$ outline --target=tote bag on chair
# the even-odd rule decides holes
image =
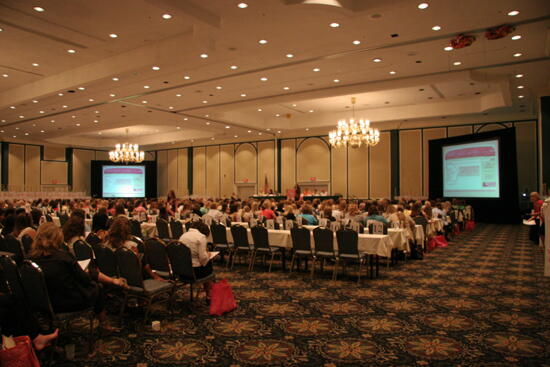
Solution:
[[[237,306],[237,304],[233,294],[232,289],[230,285],[226,279],[222,279],[222,280],[213,284],[211,290],[210,311],[210,315],[220,316],[235,309]]]
[[[0,366],[4,367],[40,367],[40,364],[33,348],[31,340],[28,336],[20,336],[12,338],[16,345],[14,347],[0,350]]]

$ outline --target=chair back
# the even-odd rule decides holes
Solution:
[[[157,238],[150,238],[145,241],[144,246],[144,254],[147,260],[147,262],[153,270],[171,273],[171,268],[165,245]]]
[[[236,248],[237,247],[250,247],[247,230],[246,228],[240,225],[233,225],[231,228],[231,233],[233,238],[233,242]]]
[[[73,249],[76,257],[78,261],[89,259],[93,259],[94,257],[94,253],[92,248],[89,244],[82,240],[77,240],[73,245]]]
[[[333,243],[334,237],[333,232],[329,229],[328,229],[318,227],[313,230],[313,234],[315,247],[315,252],[332,252],[334,255],[334,247]]]
[[[360,222],[356,221],[352,221],[350,224],[350,228],[354,231],[358,233],[363,233],[364,231],[363,225]]]
[[[52,319],[54,318],[53,308],[50,302],[48,291],[43,272],[37,264],[29,260],[24,260],[19,268],[19,272],[21,280],[21,284],[25,294],[25,298],[29,307],[33,313],[40,313]]]
[[[272,219],[268,220],[266,220],[266,228],[269,229],[275,229],[275,221]]]
[[[33,239],[28,235],[24,235],[21,240],[22,248],[23,246],[24,255],[27,255],[31,249],[33,241]]]
[[[184,233],[183,225],[179,220],[175,220],[170,222],[170,227],[172,236],[171,238],[175,240],[178,240]]]
[[[429,223],[427,219],[423,216],[415,216],[413,219],[414,223],[418,225],[422,225],[425,235],[427,232],[427,228]]]
[[[251,218],[249,223],[250,227],[251,228],[256,227],[258,225],[258,221],[254,218]]]
[[[23,247],[21,243],[16,237],[11,234],[9,234],[4,237],[4,241],[5,251],[9,252],[14,254],[14,260],[18,263],[24,258]]]
[[[265,227],[257,226],[252,228],[251,227],[251,231],[254,243],[254,248],[257,249],[261,248],[268,249],[270,248],[269,244],[268,231]]]
[[[156,226],[158,233],[158,237],[164,239],[166,239],[170,238],[168,223],[166,220],[158,218],[156,222]]]
[[[338,246],[339,255],[355,255],[359,256],[358,243],[358,232],[352,229],[344,229],[337,232],[336,231],[336,235]]]
[[[290,229],[294,228],[294,223],[295,225],[294,221],[290,220],[286,220],[285,223],[285,229],[288,230],[292,230]]]
[[[132,235],[137,237],[142,238],[142,236],[141,225],[139,221],[134,219],[132,219],[128,222],[130,222],[131,232]]]
[[[121,277],[126,279],[128,285],[134,287],[143,288],[143,282],[142,269],[141,264],[137,256],[132,251],[122,247],[115,251],[116,262],[118,266],[119,272]]]
[[[303,219],[299,214],[297,217],[296,215],[296,221],[299,226],[303,225],[304,220]]]
[[[17,301],[18,305],[21,305],[25,303],[25,294],[22,286],[20,277],[17,265],[13,259],[3,254],[0,258],[0,267],[2,270],[2,277],[4,280],[12,297]]]
[[[114,251],[100,243],[93,246],[95,257],[95,261],[100,271],[108,276],[113,277],[118,277],[119,273],[118,271],[117,260]]]
[[[325,228],[328,226],[328,219],[326,218],[320,218],[319,221],[319,226]]]
[[[280,229],[283,228],[284,228],[284,220],[285,220],[284,216],[280,215],[275,218],[276,223],[278,224]]]
[[[333,221],[331,222],[329,227],[331,231],[336,232],[341,229],[341,223],[337,221]]]
[[[47,222],[53,222],[53,217],[52,219],[51,215],[47,214],[45,216]]]
[[[173,265],[172,271],[176,275],[181,278],[192,280],[195,280],[195,277],[192,264],[192,258],[190,249],[186,246],[178,241],[171,241],[167,247],[167,252],[170,260]]]
[[[290,229],[293,248],[294,251],[300,250],[301,251],[312,251],[311,244],[311,235],[310,231],[306,228],[294,228]]]
[[[219,244],[226,245],[228,244],[226,227],[224,225],[215,223],[211,225],[212,242],[214,245]]]
[[[369,229],[369,233],[372,234],[381,234],[386,235],[388,232],[388,225],[382,222],[375,220],[368,220],[367,224]]]
[[[242,215],[237,213],[235,213],[234,216],[235,221],[238,222],[242,222]]]
[[[136,243],[137,244],[138,252],[141,254],[143,254],[145,250],[144,249],[144,242],[142,238],[134,236],[131,236],[130,241],[132,241]]]

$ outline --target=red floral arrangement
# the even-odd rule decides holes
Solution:
[[[485,33],[485,37],[489,40],[493,40],[502,38],[506,36],[515,30],[515,27],[511,25],[502,25],[500,26],[488,29]]]
[[[454,48],[452,49],[458,49],[470,46],[476,40],[475,36],[461,34],[456,37],[450,41],[450,45]]]

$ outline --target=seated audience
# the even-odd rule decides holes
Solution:
[[[303,224],[308,225],[318,225],[318,221],[316,217],[313,214],[312,208],[308,205],[304,205],[301,210],[301,214],[298,216],[302,218]]]
[[[365,227],[368,226],[368,221],[372,220],[381,222],[385,224],[389,224],[388,220],[381,215],[379,213],[378,207],[375,205],[371,205],[368,210],[368,216],[364,217],[363,220],[363,224]]]

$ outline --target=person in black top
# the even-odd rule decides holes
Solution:
[[[98,316],[102,327],[109,328],[106,324],[107,319],[104,304],[104,294],[100,285],[91,279],[99,276],[85,272],[80,266],[73,255],[66,251],[62,250],[63,236],[61,229],[51,222],[41,224],[39,228],[29,254],[30,259],[39,265],[44,275],[51,303],[55,313],[76,312],[93,306],[95,312]],[[90,273],[94,271],[90,269]]]

